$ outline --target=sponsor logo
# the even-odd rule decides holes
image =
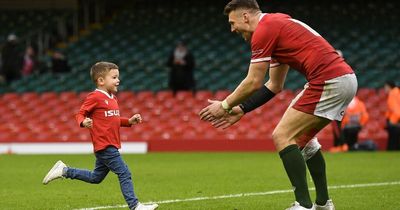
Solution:
[[[108,106],[109,101],[108,103],[108,100],[104,100],[104,101]]]
[[[107,110],[109,111],[104,111],[105,115],[105,117],[120,116],[119,110]]]

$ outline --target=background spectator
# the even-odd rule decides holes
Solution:
[[[393,81],[389,81],[385,83],[384,88],[387,93],[388,93],[387,104],[387,110],[386,115],[387,123],[388,139],[387,150],[400,150],[400,90],[395,84]]]
[[[31,46],[27,46],[23,60],[23,63],[21,72],[22,76],[27,76],[33,73],[37,69],[38,65],[36,50]]]
[[[59,51],[55,51],[52,56],[51,69],[53,73],[62,73],[69,72],[70,70],[70,66],[69,66],[67,57],[61,52]]]
[[[170,55],[166,66],[170,67],[169,78],[169,88],[173,91],[175,96],[177,91],[184,90],[190,90],[195,91],[194,69],[195,65],[195,61],[193,56],[183,41],[180,41]]]
[[[23,53],[19,45],[19,43],[16,35],[14,34],[9,34],[7,38],[7,42],[4,45],[1,52],[2,58],[2,67],[1,69],[5,79],[7,83],[9,83],[13,80],[20,78],[21,74],[20,72],[22,67],[23,61]]]
[[[340,133],[340,137],[338,140],[338,145],[330,149],[331,152],[344,152],[350,150],[356,150],[355,146],[358,141],[358,135],[361,130],[365,125],[369,119],[369,115],[367,111],[364,103],[356,96],[352,100],[347,108],[344,116],[342,121],[340,125],[341,129]]]
[[[348,145],[349,150],[355,150],[354,145],[357,143],[358,139],[358,135],[361,130],[365,125],[369,119],[369,115],[367,111],[364,103],[356,96],[353,99],[347,108],[343,119],[341,124],[342,130],[342,139],[344,145]]]

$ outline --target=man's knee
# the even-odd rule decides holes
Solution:
[[[286,134],[288,133],[282,132],[279,130],[274,130],[272,134],[272,137],[274,144],[278,151],[282,150],[283,149],[289,145],[292,144],[296,143],[295,142],[291,137]]]

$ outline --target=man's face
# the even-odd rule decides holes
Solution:
[[[228,20],[231,26],[231,32],[234,32],[242,36],[242,37],[245,41],[250,43],[253,31],[250,31],[249,17],[249,13],[247,11],[240,9],[237,10],[231,11],[228,16],[229,20]]]

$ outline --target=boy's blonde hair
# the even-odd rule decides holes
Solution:
[[[108,72],[110,72],[111,69],[119,69],[119,67],[115,64],[114,63],[101,61],[102,62],[98,62],[91,67],[90,71],[90,75],[94,83],[97,85],[97,82],[98,78],[102,77],[104,78]]]

